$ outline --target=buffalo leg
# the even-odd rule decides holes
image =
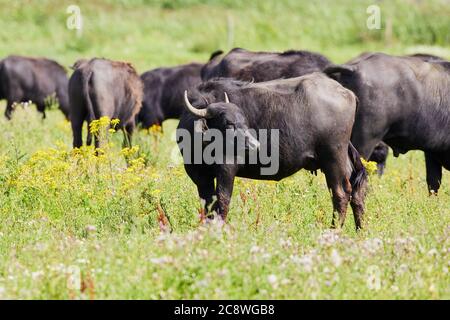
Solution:
[[[202,201],[204,201],[204,206],[205,214],[208,215],[210,207],[213,201],[213,197],[215,193],[214,176],[210,174],[198,169],[196,165],[188,164],[190,165],[185,165],[186,172],[195,184],[196,184],[199,196]]]
[[[87,128],[86,144],[86,145],[90,146],[92,143],[92,134],[91,134],[89,126]]]
[[[213,210],[225,221],[229,210],[229,206],[233,189],[235,174],[234,168],[224,166],[218,174],[216,178],[217,180],[216,190],[217,202],[213,205]]]
[[[36,107],[38,111],[42,113],[42,119],[46,119],[45,104],[46,103],[36,103]]]
[[[135,127],[135,123],[133,121],[132,123],[128,123],[123,129],[124,139],[123,146],[131,148],[132,144],[132,135],[134,131]]]
[[[73,133],[73,148],[80,148],[82,145],[82,133],[83,119],[78,119],[74,117],[71,120],[72,131]]]
[[[333,207],[332,228],[338,228],[342,227],[345,221],[348,204],[350,200],[351,192],[352,188],[350,183],[345,164],[347,162],[340,160],[334,160],[334,161],[329,158],[327,162],[328,163],[324,170],[328,188],[331,190]],[[338,221],[336,224],[336,215],[337,214]]]
[[[11,120],[13,108],[13,103],[9,101],[8,99],[7,104],[5,111],[5,114],[4,114],[7,119],[10,120]]]
[[[354,217],[355,225],[357,231],[362,228],[364,210],[365,208],[365,201],[366,191],[368,179],[366,170],[361,160],[361,156],[350,142],[348,150],[349,160],[350,164],[351,162],[352,172],[350,176],[351,192],[351,199],[350,201]]]
[[[442,176],[442,165],[434,159],[434,157],[429,153],[425,152],[426,172],[426,177],[428,188],[430,195],[437,194],[438,191],[440,187]]]
[[[374,148],[374,149],[372,153],[369,158],[369,161],[373,161],[377,163],[377,172],[379,176],[383,175],[386,164],[386,162],[388,154],[388,147],[385,143],[381,142]]]
[[[203,201],[205,215],[209,217],[209,210],[211,205],[213,201],[214,189],[214,178],[205,177],[200,181],[197,183],[197,187],[200,199]]]

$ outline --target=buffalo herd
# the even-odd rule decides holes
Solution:
[[[442,58],[426,54],[396,56],[380,53],[364,53],[342,65],[335,64],[321,54],[307,51],[257,52],[236,48],[225,54],[221,51],[214,52],[206,64],[195,63],[154,69],[139,75],[130,63],[98,58],[78,60],[72,67],[73,72],[69,80],[64,67],[50,59],[12,56],[0,60],[0,98],[7,101],[5,115],[10,120],[17,103],[32,101],[45,119],[49,96],[56,98],[60,109],[72,125],[74,148],[82,147],[82,125],[104,116],[118,120],[128,146],[137,124],[145,129],[171,118],[180,119],[177,131],[177,139],[185,164],[185,171],[196,185],[206,213],[215,212],[219,218],[226,220],[235,177],[270,180],[280,180],[293,174],[302,168],[314,172],[319,169],[324,173],[333,201],[333,226],[339,227],[343,225],[348,204],[352,207],[356,228],[362,227],[367,180],[367,173],[360,157],[377,162],[379,175],[383,173],[389,146],[396,157],[410,150],[422,150],[425,155],[427,185],[430,194],[437,194],[441,183],[443,168],[450,170],[450,62]],[[190,156],[208,151],[213,143],[210,132],[223,133],[224,161],[191,161]],[[276,170],[267,174],[262,173],[267,164],[262,161],[264,152],[277,156]],[[200,144],[185,145],[185,132],[194,137],[209,137]],[[240,134],[243,138],[242,151],[235,145],[231,151],[224,147]],[[255,154],[254,162],[243,161],[239,151],[246,159]],[[86,145],[93,143],[88,129]],[[99,140],[94,135],[95,147],[99,147]]]

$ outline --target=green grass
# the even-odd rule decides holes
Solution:
[[[198,212],[200,205],[195,187],[184,172],[174,139],[175,120],[165,122],[163,135],[141,130],[134,139],[140,150],[121,151],[122,134],[113,135],[103,157],[93,157],[91,149],[72,152],[70,126],[57,110],[50,111],[44,122],[33,108],[24,111],[19,107],[12,121],[0,120],[0,298],[42,299],[161,298],[378,298],[449,299],[450,173],[445,171],[439,197],[427,197],[423,154],[414,151],[398,158],[390,157],[385,177],[371,176],[367,202],[366,229],[356,234],[350,209],[344,230],[330,233],[331,203],[323,175],[314,176],[302,171],[292,177],[276,183],[238,179],[232,201],[228,225],[201,225]],[[318,4],[293,0],[245,2],[235,0],[213,1],[80,1],[86,28],[81,39],[65,28],[65,8],[71,1],[12,2],[0,0],[0,57],[12,53],[50,56],[67,65],[80,57],[101,56],[131,61],[142,71],[156,66],[206,60],[212,50],[229,46],[227,19],[233,19],[233,45],[258,50],[312,49],[322,52],[337,62],[345,61],[362,51],[375,50],[401,54],[427,50],[450,58],[448,8],[443,1],[382,1],[381,5],[393,18],[392,36],[387,39],[385,29],[372,32],[364,28],[368,1],[323,1]]]

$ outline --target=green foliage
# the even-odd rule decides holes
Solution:
[[[397,54],[428,50],[450,58],[448,46],[450,42],[450,7],[445,0],[419,1],[409,0],[380,1],[376,2],[381,8],[381,30],[369,30],[366,26],[367,15],[366,10],[374,1],[364,0],[360,1],[342,0],[304,1],[292,0],[270,1],[206,0],[167,1],[163,0],[136,0],[78,1],[83,17],[84,26],[81,37],[77,36],[77,32],[66,28],[67,8],[73,1],[46,0],[37,2],[0,0],[2,10],[0,14],[0,57],[12,53],[49,56],[68,66],[81,57],[97,56],[134,62],[141,72],[153,67],[183,63],[194,60],[206,61],[211,53],[219,48],[225,50],[232,46],[238,46],[256,50],[273,50],[304,49],[320,51],[337,62],[342,62],[363,51],[376,50]]]
[[[385,177],[371,175],[367,202],[366,227],[359,235],[355,233],[350,211],[345,227],[341,232],[330,232],[331,202],[323,175],[314,176],[304,171],[277,183],[240,179],[236,181],[228,225],[223,226],[213,223],[202,225],[198,210],[200,206],[195,187],[185,173],[173,138],[176,121],[165,122],[162,135],[157,128],[136,132],[134,148],[121,149],[122,133],[111,134],[97,157],[92,147],[70,150],[70,126],[58,110],[50,110],[44,122],[35,110],[18,108],[12,121],[0,120],[3,129],[0,135],[0,220],[0,297],[13,298],[89,299],[96,298],[412,298],[449,298],[448,254],[449,226],[450,174],[445,172],[441,191],[438,197],[427,197],[423,155],[415,151],[398,159],[390,158]]]
[[[390,156],[384,178],[371,174],[367,201],[366,228],[359,234],[355,233],[351,210],[343,231],[330,232],[331,202],[323,174],[315,176],[303,171],[278,183],[237,179],[227,225],[202,224],[199,213],[200,204],[195,186],[185,174],[174,138],[176,121],[166,121],[162,131],[155,127],[135,133],[133,149],[122,149],[122,134],[106,130],[106,142],[96,157],[92,147],[71,150],[71,128],[59,110],[50,110],[44,121],[31,105],[17,108],[12,121],[0,120],[0,298],[44,299],[157,298],[378,298],[449,299],[450,173],[445,171],[439,196],[427,197],[423,154],[414,151],[397,159]],[[266,1],[208,0],[170,1],[163,0],[79,1],[84,18],[85,27],[81,37],[65,27],[67,1],[0,1],[0,56],[14,53],[52,57],[68,66],[81,57],[101,56],[134,62],[142,72],[152,67],[188,62],[194,60],[205,61],[214,49],[227,49],[231,25],[232,45],[258,50],[307,49],[321,51],[337,62],[345,61],[363,51],[378,50],[399,54],[425,51],[449,57],[449,8],[444,1],[379,1],[385,26],[384,14],[392,16],[392,32],[367,30],[365,26],[367,1]]]

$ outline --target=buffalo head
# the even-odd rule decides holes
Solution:
[[[215,102],[207,105],[206,108],[200,109],[196,108],[189,102],[187,90],[184,93],[184,100],[186,109],[192,114],[200,118],[195,123],[194,131],[199,132],[204,132],[210,128],[213,128],[219,130],[224,133],[232,131],[236,137],[237,136],[242,134],[245,138],[245,149],[255,150],[259,148],[260,143],[250,132],[247,118],[243,111],[235,104],[230,102],[229,98],[226,92],[224,92],[224,102]]]

